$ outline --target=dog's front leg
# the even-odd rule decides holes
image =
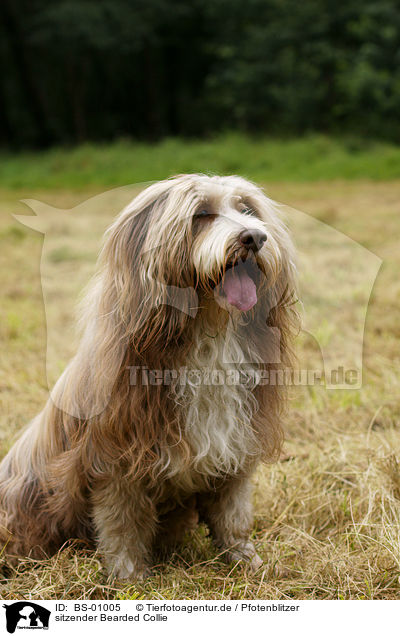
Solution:
[[[252,569],[256,570],[262,565],[262,561],[249,537],[253,521],[253,512],[251,500],[251,484],[249,478],[233,478],[225,483],[218,491],[204,494],[201,499],[201,507],[204,518],[208,525],[218,547],[224,550],[224,557],[229,561],[237,561],[242,560],[248,562]]]
[[[151,552],[157,521],[154,504],[140,484],[127,484],[123,481],[113,476],[107,484],[94,489],[92,497],[93,509],[93,519],[97,535],[99,549],[105,558],[108,569],[117,578],[143,579],[150,575],[151,557]]]

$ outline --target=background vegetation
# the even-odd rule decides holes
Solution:
[[[5,146],[44,146],[93,140],[108,140],[126,136],[149,140],[170,136],[202,136],[230,129],[289,135],[315,131],[348,132],[400,141],[400,14],[397,0],[224,0],[60,0],[3,0],[0,4],[0,102],[0,142]]]
[[[377,180],[394,179],[400,175],[400,146],[387,142],[375,142],[357,137],[335,138],[319,135],[282,140],[263,137],[254,138],[237,133],[229,133],[212,139],[194,140],[179,138],[169,138],[153,144],[128,140],[98,145],[86,144],[71,148],[53,148],[38,152],[0,153],[0,187],[28,193],[39,188],[84,188],[91,187],[99,189],[156,180],[184,172],[198,172],[228,174],[236,173],[263,183],[274,181],[311,181],[333,179],[368,179]]]

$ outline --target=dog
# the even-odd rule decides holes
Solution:
[[[199,521],[206,523],[218,549],[231,561],[243,560],[256,570],[262,563],[249,536],[252,528],[251,477],[259,462],[275,460],[280,451],[286,391],[281,382],[267,381],[274,371],[293,368],[293,341],[298,329],[295,255],[292,241],[271,200],[257,186],[241,177],[185,174],[162,181],[147,187],[125,208],[106,233],[96,273],[82,309],[81,338],[78,351],[57,382],[43,411],[35,417],[3,460],[0,467],[0,537],[9,555],[39,558],[56,552],[68,539],[79,538],[99,548],[113,577],[141,580],[150,573],[155,556],[171,549]]]

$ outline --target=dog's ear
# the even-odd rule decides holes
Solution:
[[[265,283],[268,287],[263,297],[263,310],[257,314],[263,322],[264,326],[270,329],[274,329],[279,338],[279,348],[278,357],[283,365],[291,367],[293,363],[292,351],[294,336],[298,334],[300,326],[300,320],[298,310],[298,294],[295,249],[290,234],[279,216],[276,204],[257,188],[250,199],[254,205],[265,225],[268,238],[268,246],[274,256],[270,262],[270,276],[266,276]],[[268,338],[262,336],[262,329],[259,330],[264,343],[268,343]]]
[[[162,216],[164,207],[169,199],[165,192],[143,206],[132,210],[118,221],[110,228],[102,256],[103,268],[106,274],[104,281],[113,304],[111,309],[118,321],[118,325],[141,358],[145,356],[150,347],[159,353],[172,341],[178,344],[179,339],[185,331],[188,323],[197,313],[197,295],[190,281],[185,281],[184,277],[171,277],[171,261],[176,272],[182,273],[186,271],[189,260],[189,244],[184,241],[179,241],[179,250],[175,244],[168,244],[161,235],[151,236],[149,241],[149,233],[154,231],[154,222]]]

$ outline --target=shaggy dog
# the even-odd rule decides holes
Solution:
[[[298,325],[295,304],[295,268],[291,241],[270,200],[253,184],[239,177],[184,175],[151,185],[132,201],[107,231],[97,272],[83,308],[82,335],[78,352],[57,382],[43,411],[32,421],[0,465],[0,536],[11,556],[28,555],[40,558],[57,550],[70,537],[97,543],[113,576],[141,578],[148,574],[154,555],[176,543],[199,519],[207,523],[214,540],[227,559],[248,561],[254,569],[262,563],[249,537],[252,525],[251,476],[258,463],[276,457],[282,441],[281,419],[286,393],[280,382],[271,381],[273,371],[291,367],[291,342]]]

